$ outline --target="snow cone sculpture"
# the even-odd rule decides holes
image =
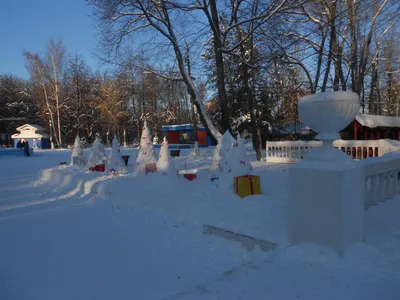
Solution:
[[[228,155],[223,168],[220,180],[220,186],[226,186],[233,187],[233,178],[236,176],[241,176],[250,175],[252,168],[249,158],[247,155],[247,151],[240,136],[238,136],[237,139]]]
[[[260,181],[258,176],[251,176],[252,168],[247,152],[247,151],[240,136],[238,136],[236,141],[228,155],[228,157],[221,175],[219,186],[222,188],[226,188],[230,190],[234,188],[234,192],[240,196],[243,197],[254,194],[260,194]]]
[[[96,135],[96,138],[92,146],[87,165],[92,171],[105,171],[105,162],[107,161],[107,157],[105,155],[105,150],[104,146],[101,141],[99,135]]]
[[[219,176],[219,172],[222,172],[224,168],[229,152],[230,152],[235,141],[229,131],[226,131],[224,135],[219,139],[218,144],[215,149],[214,155],[212,160],[212,164],[210,168],[210,175],[211,179],[220,177]]]
[[[177,173],[173,162],[170,156],[168,143],[166,139],[166,137],[164,137],[163,142],[162,142],[158,160],[156,165],[157,171],[164,175],[176,175]]]
[[[156,168],[156,160],[155,153],[151,139],[149,130],[147,126],[147,122],[145,121],[143,126],[139,152],[136,159],[136,169],[135,173],[141,173],[154,172]]]
[[[75,140],[73,150],[71,156],[71,165],[75,165],[82,166],[86,165],[86,160],[84,156],[83,155],[83,151],[80,138],[79,139],[79,135],[77,135]]]
[[[112,143],[112,149],[110,154],[108,158],[108,164],[107,166],[110,171],[113,175],[124,172],[125,170],[125,164],[120,154],[118,138],[114,135],[114,137]]]

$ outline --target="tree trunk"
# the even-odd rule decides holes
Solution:
[[[336,13],[336,1],[331,11],[330,17],[330,21],[332,22],[330,30],[329,52],[328,54],[327,65],[325,72],[325,73],[322,86],[321,91],[324,92],[326,91],[327,83],[330,71],[331,63],[333,54],[333,50],[334,40],[336,37],[335,19]]]
[[[126,128],[124,128],[123,131],[123,142],[125,149],[127,147],[126,136]]]
[[[368,106],[369,114],[376,114],[377,112],[376,93],[375,93],[377,89],[378,71],[377,68],[377,61],[374,61],[372,64],[371,79],[370,92],[369,97],[369,101]]]
[[[214,36],[213,43],[214,53],[215,57],[216,69],[217,74],[216,75],[218,94],[219,102],[221,110],[222,118],[222,125],[223,131],[229,130],[232,134],[232,130],[230,122],[228,105],[225,87],[225,73],[224,68],[223,55],[221,51],[222,45],[220,37],[221,35],[219,21],[219,17],[216,4],[216,0],[210,0],[210,5],[212,21],[211,28],[212,26]]]
[[[195,156],[200,156],[199,146],[197,130],[197,120],[195,110],[195,100],[193,96],[192,96],[189,91],[191,106],[191,117],[193,126],[193,130],[194,148]],[[187,53],[186,53],[188,73],[191,78],[191,67],[189,55],[189,49],[187,49]]]
[[[57,143],[60,148],[62,145],[61,130],[60,113],[59,101],[58,92],[58,83],[56,83],[55,97],[56,99],[56,112],[57,124],[58,136]]]
[[[50,138],[50,143],[51,149],[54,149],[54,143],[53,139],[52,126],[51,120],[49,118],[49,130],[50,136],[49,134]]]
[[[197,121],[195,109],[194,101],[191,96],[191,100],[192,108],[191,106],[192,116],[193,131],[194,137],[194,146],[195,154],[196,156],[200,156],[199,145],[198,138]]]
[[[312,94],[316,93],[317,90],[320,77],[322,65],[323,55],[323,51],[325,46],[326,38],[326,34],[324,33],[322,27],[320,30],[323,35],[323,37],[321,43],[321,47],[319,48],[318,57],[317,67],[314,84],[311,87],[311,92]]]
[[[350,67],[352,83],[352,91],[360,95],[359,81],[358,70],[358,53],[357,49],[358,45],[357,34],[357,16],[355,10],[355,5],[356,1],[346,0],[346,4],[348,12],[349,25],[350,35]]]
[[[260,162],[262,159],[262,141],[261,130],[258,126],[257,130],[258,146],[258,148],[256,152],[257,152],[257,158]],[[258,158],[258,153],[260,154],[260,158]]]

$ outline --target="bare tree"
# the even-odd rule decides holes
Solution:
[[[45,105],[45,112],[43,116],[48,121],[50,134],[50,139],[51,147],[54,148],[54,143],[53,138],[55,138],[59,147],[59,141],[57,137],[57,132],[55,126],[54,120],[53,105],[51,105],[51,101],[49,95],[49,88],[48,84],[46,80],[46,74],[48,74],[48,67],[43,61],[38,54],[33,54],[26,51],[24,54],[27,61],[27,65],[26,66],[35,84],[41,91],[43,96],[43,101]]]
[[[41,87],[41,92],[49,118],[48,118],[51,135],[51,142],[53,147],[53,137],[60,148],[62,144],[60,108],[61,108],[60,91],[60,87],[61,83],[60,80],[65,49],[61,41],[50,40],[50,41],[47,47],[47,56],[42,57],[38,54],[33,54],[27,51],[24,54],[28,64],[26,66],[31,75],[33,81],[36,85]]]
[[[51,76],[50,82],[52,89],[52,95],[55,101],[55,105],[57,124],[57,143],[60,147],[62,144],[61,126],[60,115],[60,79],[64,57],[65,52],[65,48],[62,43],[62,41],[56,41],[51,39],[48,45],[48,57],[50,62]]]
[[[175,18],[179,18],[179,14],[176,13],[177,9],[174,1],[137,1],[123,2],[107,0],[88,0],[87,2],[95,7],[95,14],[98,18],[102,27],[103,40],[105,44],[114,49],[118,48],[127,36],[134,33],[138,34],[144,30],[150,29],[161,37],[164,43],[167,42],[169,46],[173,49],[174,57],[180,74],[180,78],[168,78],[175,80],[182,80],[186,85],[188,91],[196,106],[202,122],[215,138],[217,139],[222,135],[214,126],[206,113],[204,105],[198,98],[193,80],[188,71],[184,58],[184,50],[185,45],[182,41],[182,37],[180,33],[177,29],[177,23]],[[157,73],[164,77],[169,77],[154,70],[147,70],[150,72]]]

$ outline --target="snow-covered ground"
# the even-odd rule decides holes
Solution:
[[[400,197],[379,204],[366,212],[366,242],[352,247],[341,256],[322,246],[307,244],[290,247],[285,235],[287,202],[288,165],[270,164],[263,162],[254,162],[254,154],[250,154],[255,174],[260,175],[263,194],[242,199],[227,190],[220,189],[210,182],[205,172],[200,171],[198,179],[193,181],[154,174],[143,176],[128,175],[115,177],[96,173],[89,174],[74,167],[59,167],[60,161],[70,162],[71,151],[37,151],[33,157],[0,157],[1,172],[0,177],[0,299],[58,300],[143,299],[327,299],[400,299]],[[264,253],[259,247],[250,252],[239,243],[216,236],[203,234],[203,224],[215,226],[278,244],[277,249]],[[188,155],[190,150],[181,150],[181,157],[173,159],[177,169],[205,169],[211,162],[213,148],[205,148],[200,158]],[[128,170],[132,173],[137,150],[124,149],[123,154],[131,155]]]

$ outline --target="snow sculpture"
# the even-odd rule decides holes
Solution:
[[[165,136],[162,142],[158,160],[156,165],[157,171],[158,172],[162,173],[163,175],[167,175],[176,174],[176,170],[171,157],[170,158],[169,149],[168,143]]]
[[[105,155],[105,149],[103,143],[102,143],[99,135],[97,134],[94,142],[92,146],[87,165],[90,168],[94,167],[97,165],[105,164],[106,160],[107,162],[107,158]]]
[[[77,135],[74,143],[73,150],[71,156],[71,164],[73,165],[77,165],[82,166],[86,164],[86,160],[84,156],[83,155],[83,151],[81,143],[81,138],[80,140],[79,135]]]
[[[211,175],[211,176],[218,177],[217,173],[222,172],[228,155],[235,141],[229,131],[226,131],[224,135],[219,139],[218,144],[215,149],[214,155],[212,160],[212,164],[210,169],[212,174]]]
[[[143,126],[139,152],[136,159],[136,172],[145,172],[146,168],[146,165],[155,164],[156,162],[156,158],[154,149],[151,140],[151,138],[149,130],[147,126],[147,122],[145,121]]]
[[[112,149],[110,154],[108,158],[108,164],[107,166],[109,170],[113,170],[115,172],[120,173],[124,171],[125,169],[124,164],[125,166],[125,164],[120,154],[119,146],[120,146],[118,138],[117,138],[115,134],[114,137],[112,141]]]
[[[243,141],[238,134],[237,140],[228,155],[226,162],[225,161],[224,173],[229,174],[233,176],[237,176],[250,175],[252,168],[249,158],[247,154],[247,150],[244,145]]]
[[[220,174],[219,185],[221,187],[233,187],[233,181],[234,177],[239,176],[250,175],[252,168],[249,158],[247,154],[247,151],[242,140],[238,134],[237,140],[228,154],[226,161],[225,161],[222,173]]]
[[[82,137],[80,140],[81,144],[81,148],[84,149],[84,148],[88,148],[88,144],[85,138],[86,137]]]

